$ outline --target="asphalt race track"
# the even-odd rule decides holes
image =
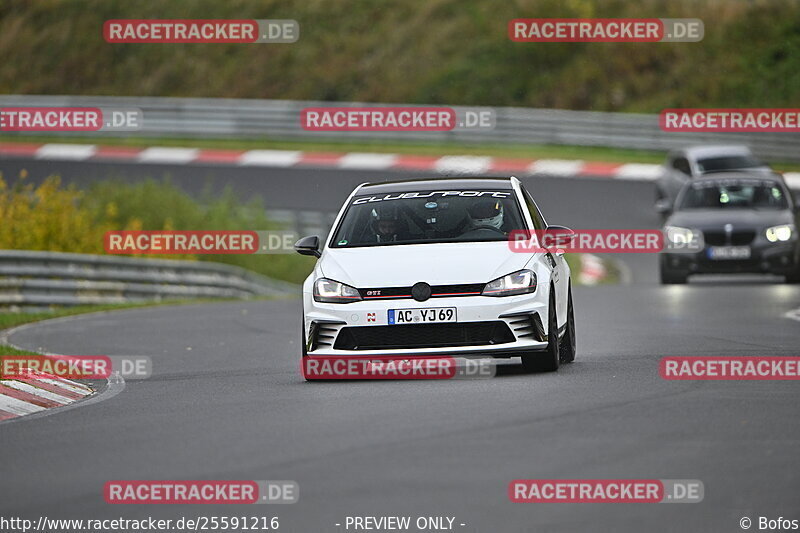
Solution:
[[[658,359],[668,355],[800,355],[800,323],[783,316],[800,305],[800,288],[757,278],[731,281],[723,278],[681,286],[658,286],[655,256],[623,256],[634,278],[631,285],[577,288],[574,295],[578,338],[578,359],[555,374],[526,375],[509,365],[491,380],[305,383],[299,375],[299,304],[298,300],[211,304],[133,310],[54,321],[23,329],[9,339],[18,346],[67,354],[147,355],[153,359],[153,378],[128,382],[120,393],[105,400],[52,415],[0,424],[1,514],[33,518],[127,518],[267,515],[280,517],[282,531],[343,531],[346,516],[455,516],[455,531],[738,531],[741,517],[799,518],[800,471],[795,467],[800,431],[796,413],[800,395],[797,383],[776,381],[678,382],[659,378]],[[394,179],[411,174],[264,168],[128,166],[5,159],[0,168],[8,178],[24,166],[34,181],[54,171],[81,185],[112,169],[127,180],[169,171],[175,182],[192,190],[206,181],[229,183],[244,195],[259,192],[270,206],[335,210],[356,183],[388,177]],[[652,210],[652,183],[543,177],[525,179],[549,221],[579,228],[652,228],[659,224]],[[242,506],[108,505],[103,500],[103,483],[117,479],[241,479],[296,480],[300,487],[300,502],[294,505]],[[529,479],[699,479],[705,484],[705,501],[694,504],[511,504],[506,493],[510,480]]]

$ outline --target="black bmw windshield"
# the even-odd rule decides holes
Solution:
[[[333,248],[414,244],[458,242],[503,241],[508,239],[508,234],[513,230],[527,229],[523,222],[514,192],[510,190],[449,190],[445,191],[416,191],[358,196],[353,198],[331,242]]]
[[[776,182],[752,180],[727,180],[725,181],[697,182],[687,189],[681,202],[680,209],[708,209],[739,208],[762,209],[786,209],[788,205],[783,189]]]
[[[699,168],[702,172],[710,172],[761,167],[766,166],[763,162],[751,156],[727,156],[725,157],[720,157],[700,159],[697,163]]]

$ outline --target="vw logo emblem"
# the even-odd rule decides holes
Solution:
[[[413,298],[417,301],[421,302],[425,301],[429,299],[432,293],[430,285],[424,282],[417,282],[412,288],[411,293]]]

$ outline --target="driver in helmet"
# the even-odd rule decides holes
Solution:
[[[496,199],[484,198],[475,201],[468,209],[469,221],[472,229],[488,228],[502,231],[504,219],[504,210],[502,202]]]
[[[395,205],[388,204],[376,206],[372,211],[371,216],[371,226],[376,238],[376,243],[391,242],[405,240],[407,232],[404,231],[406,227],[405,220],[401,213],[399,208]]]

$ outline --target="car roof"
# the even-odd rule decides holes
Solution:
[[[459,178],[429,178],[377,183],[366,183],[359,187],[357,194],[389,193],[447,189],[482,189],[513,190],[511,178],[487,177],[461,177]]]
[[[744,145],[699,145],[695,146],[686,147],[680,150],[676,151],[676,153],[680,152],[684,153],[688,156],[697,159],[712,157],[719,157],[741,155],[752,155],[750,148]]]

